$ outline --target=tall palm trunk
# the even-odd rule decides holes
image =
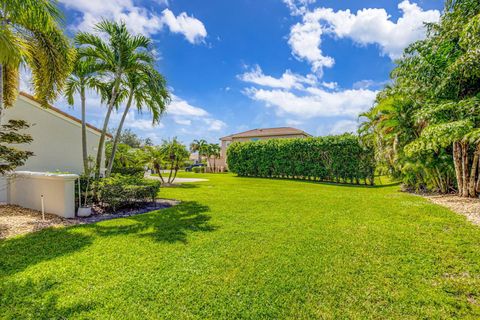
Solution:
[[[459,196],[463,196],[463,184],[464,184],[462,172],[462,158],[461,151],[460,142],[454,142],[453,145],[453,156],[455,171],[457,182],[457,187]]]
[[[82,151],[84,170],[84,174],[88,174],[88,162],[87,141],[87,136],[86,131],[87,133],[86,124],[86,105],[85,88],[83,84],[82,83],[80,92],[81,102],[81,112],[82,130],[81,134],[82,138]]]
[[[100,173],[102,160],[103,152],[109,120],[112,111],[114,107],[117,96],[120,83],[120,79],[121,75],[117,73],[116,77],[115,84],[112,89],[112,94],[110,98],[108,105],[107,114],[106,114],[98,147],[96,160],[95,177],[97,180],[100,176]]]
[[[126,106],[117,130],[114,140],[111,153],[106,172],[106,177],[110,176],[114,161],[115,155],[117,150],[118,144],[121,134],[123,127],[124,122],[131,106],[133,99],[134,93],[133,88],[131,88],[130,93],[127,104]]]
[[[3,66],[4,65],[0,64],[0,126],[2,123],[3,110],[4,102],[4,90],[3,71]]]
[[[463,142],[461,145],[462,155],[462,175],[463,185],[462,196],[464,197],[468,197],[469,195],[469,190],[468,186],[469,180],[469,168],[468,151],[469,147],[468,143]]]

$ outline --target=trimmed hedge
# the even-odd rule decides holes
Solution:
[[[349,134],[303,139],[274,139],[251,142],[236,142],[231,144],[227,151],[227,159],[229,170],[241,176],[302,179],[348,183],[369,183],[373,185],[374,181],[375,164],[373,151],[363,146],[356,135]]]

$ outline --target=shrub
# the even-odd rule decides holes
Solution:
[[[195,173],[205,173],[205,167],[194,167],[193,166],[192,171]]]
[[[160,189],[160,181],[149,180],[132,176],[126,176],[117,174],[110,177],[101,179],[98,183],[98,191],[99,199],[103,206],[113,211],[119,208],[133,206],[139,203],[150,201],[155,201],[157,195]]]
[[[286,178],[316,180],[349,183],[358,183],[362,182],[373,184],[375,165],[373,151],[361,145],[358,137],[351,134],[303,139],[275,139],[252,142],[236,142],[230,145],[227,151],[227,158],[229,170],[241,176]]]
[[[112,173],[124,175],[133,176],[137,176],[141,178],[144,176],[145,170],[143,167],[115,167],[112,169]]]

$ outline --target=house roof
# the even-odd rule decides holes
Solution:
[[[220,138],[220,140],[230,140],[234,138],[262,137],[277,136],[299,135],[303,135],[309,137],[311,135],[302,130],[290,127],[280,127],[276,128],[270,128],[254,129],[234,134]]]
[[[82,123],[81,120],[49,104],[48,107],[49,110],[53,111],[59,115],[59,116],[68,118],[69,119],[80,124]],[[19,94],[24,97],[30,100],[39,104],[41,104],[41,102],[33,96],[25,92],[21,91]],[[92,125],[87,123],[86,126],[92,130],[95,131],[100,134],[102,133],[102,130]],[[107,133],[106,136],[110,138],[110,139],[114,137],[112,135]]]

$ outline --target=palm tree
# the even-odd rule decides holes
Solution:
[[[44,106],[48,107],[48,102],[54,100],[62,90],[64,82],[71,71],[75,56],[75,52],[59,26],[61,15],[54,1],[44,0],[12,0],[8,1],[1,1],[0,14],[0,121],[4,108],[13,105],[18,93],[19,69],[22,64],[31,68],[34,93]]]
[[[209,158],[212,157],[213,157],[213,171],[215,174],[216,170],[216,159],[220,157],[220,155],[221,149],[219,145],[215,143],[213,143],[209,145]]]
[[[74,97],[77,93],[80,95],[81,105],[82,138],[82,151],[84,167],[84,173],[90,172],[87,148],[86,123],[86,89],[97,89],[99,84],[94,76],[96,75],[95,71],[94,60],[90,58],[86,59],[77,59],[72,73],[67,80],[65,88],[65,94],[68,104],[74,105]]]
[[[203,139],[199,140],[196,139],[190,144],[190,148],[191,152],[198,152],[198,161],[201,162],[202,160],[202,156],[204,156],[207,150],[208,145],[207,141]]]
[[[155,171],[159,176],[162,183],[166,183],[162,175],[161,171],[166,161],[166,157],[165,150],[160,147],[154,146],[146,146],[144,149],[145,157],[145,161],[147,165],[155,170]]]
[[[99,178],[102,159],[102,154],[111,113],[117,101],[121,88],[120,89],[122,79],[125,75],[140,69],[146,64],[150,64],[154,62],[154,56],[148,52],[151,44],[151,40],[145,36],[139,35],[135,36],[129,33],[124,22],[120,23],[104,20],[94,26],[99,35],[83,32],[78,33],[75,38],[76,43],[79,47],[79,54],[84,58],[88,57],[95,60],[95,67],[98,72],[108,79],[111,84],[111,94],[108,95],[107,110],[97,152],[95,177]]]
[[[151,66],[146,64],[142,70],[134,71],[127,74],[126,77],[125,90],[128,91],[128,100],[116,133],[113,144],[112,151],[107,167],[106,176],[110,176],[119,139],[121,137],[123,125],[127,115],[134,100],[138,110],[141,111],[144,106],[152,113],[153,124],[158,123],[161,116],[165,111],[169,95],[166,87],[166,83],[162,75]]]

